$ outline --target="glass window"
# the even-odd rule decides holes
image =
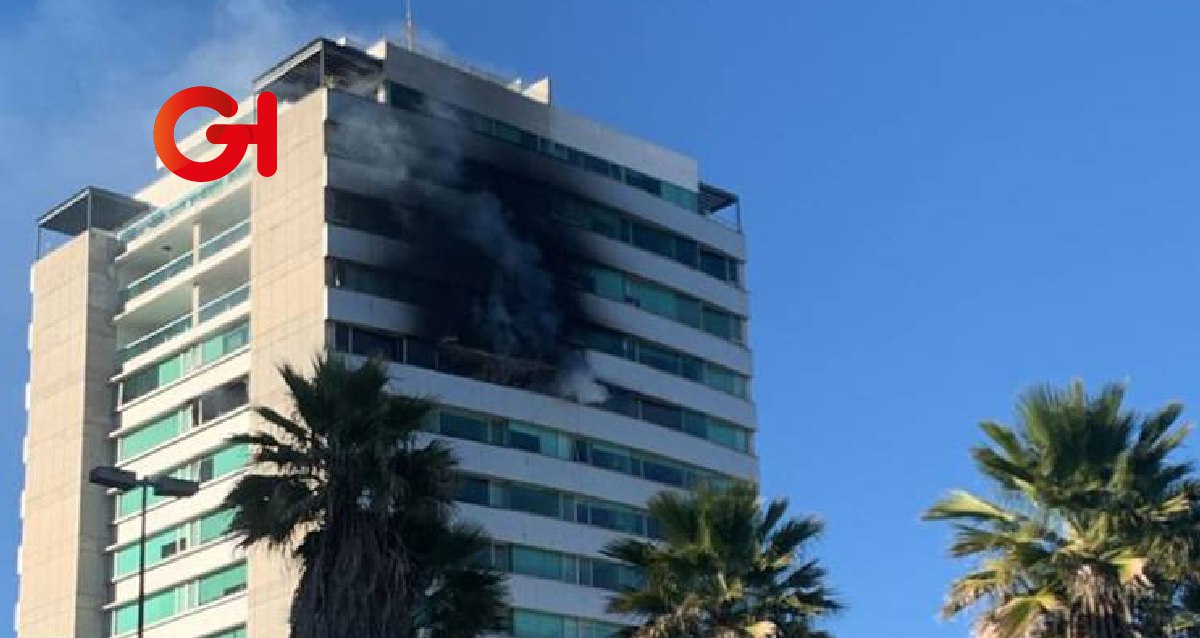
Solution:
[[[515,144],[522,144],[522,130],[509,124],[497,120],[493,120],[493,135],[501,140]]]
[[[484,443],[488,443],[488,425],[485,420],[459,413],[443,411],[439,414],[440,432],[448,436]]]
[[[136,605],[126,605],[115,610],[112,615],[112,631],[113,635],[117,635],[132,632],[137,628],[137,609]]]
[[[710,364],[705,366],[705,384],[722,391],[742,397],[743,392],[739,392],[739,375],[727,369]]]
[[[186,406],[160,418],[118,440],[118,460],[124,460],[149,450],[177,436],[185,430],[190,423],[190,408]]]
[[[177,587],[148,596],[145,600],[144,611],[146,625],[171,617],[180,611],[181,593]]]
[[[620,591],[620,572],[618,564],[605,561],[593,561],[592,566],[592,586],[615,591]]]
[[[212,456],[213,464],[213,478],[218,478],[246,466],[250,460],[250,451],[248,445],[243,444],[230,447],[218,452]]]
[[[632,239],[635,246],[670,258],[674,258],[674,239],[672,234],[643,224],[634,224],[632,228]]]
[[[638,360],[643,364],[665,372],[677,375],[681,373],[681,362],[679,354],[641,341],[638,348]]]
[[[405,354],[404,362],[410,365],[430,369],[436,369],[437,365],[437,355],[436,346],[430,342],[418,339],[410,338],[404,339]]]
[[[683,412],[681,408],[669,405],[643,399],[641,402],[641,411],[643,419],[650,422],[677,430],[682,429],[683,425]]]
[[[200,422],[207,422],[213,420],[248,404],[248,388],[245,379],[230,383],[208,392],[201,396],[199,400]]]
[[[117,577],[136,572],[139,566],[140,559],[139,554],[139,546],[135,544],[115,552],[113,560],[113,574]]]
[[[590,445],[591,451],[591,464],[595,466],[625,473],[630,473],[630,458],[628,453],[623,449],[599,443],[593,443]]]
[[[200,519],[198,527],[199,542],[202,544],[216,539],[226,534],[229,530],[236,513],[234,509],[228,509],[210,514]]]
[[[644,534],[645,532],[640,515],[611,504],[589,503],[589,523],[596,526],[634,534]]]
[[[658,315],[670,318],[676,318],[676,296],[672,292],[654,284],[639,280],[631,280],[629,284],[629,295],[641,308]]]
[[[625,290],[623,277],[615,271],[597,267],[589,267],[587,273],[591,292],[600,296],[610,299],[621,301],[625,301]]]
[[[510,421],[508,425],[509,439],[509,446],[515,448],[550,456],[559,457],[558,440],[557,435],[542,428],[517,421]]]
[[[243,563],[200,578],[198,582],[198,604],[203,605],[234,594],[246,588],[246,565]]]
[[[356,330],[351,341],[351,353],[358,355],[370,357],[379,357],[387,361],[394,361],[398,359],[396,340],[386,335],[367,330]]]
[[[489,482],[483,479],[472,477],[463,477],[459,483],[456,496],[456,500],[468,503],[485,506],[490,505],[489,490]]]
[[[730,281],[733,279],[731,275],[732,270],[730,262],[726,257],[710,251],[705,250],[701,250],[699,254],[699,266],[702,271],[714,277],[724,281]]]
[[[512,631],[515,638],[568,638],[564,633],[563,617],[546,613],[527,610],[515,609],[513,613]]]
[[[703,361],[686,355],[681,357],[681,375],[686,378],[697,381],[702,380],[703,374]]]
[[[563,579],[563,556],[557,553],[519,546],[514,546],[511,551],[512,567],[514,573],[558,580]]]
[[[626,357],[625,339],[619,333],[601,328],[589,328],[584,331],[582,335],[582,339],[589,348],[617,356]]]
[[[511,509],[556,518],[561,516],[560,502],[558,493],[551,490],[522,485],[511,485],[508,489],[508,505]]]
[[[677,302],[677,313],[676,317],[680,322],[692,327],[701,328],[703,323],[702,312],[703,307],[700,301],[692,298],[680,296]]]
[[[741,341],[739,320],[726,313],[712,308],[705,307],[703,313],[703,329],[711,334],[733,341]]]
[[[661,191],[661,183],[658,179],[632,169],[625,167],[624,172],[625,182],[629,185],[655,195],[659,195]]]
[[[643,458],[642,464],[643,476],[648,480],[678,487],[685,487],[685,473],[682,468],[666,463]]]
[[[747,434],[744,429],[722,422],[718,422],[714,419],[709,425],[708,432],[708,438],[715,443],[741,451],[747,451],[748,444]]]
[[[674,258],[680,262],[693,267],[697,266],[698,258],[698,247],[695,241],[681,237],[675,237],[675,251]]]

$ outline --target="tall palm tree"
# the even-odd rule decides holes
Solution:
[[[415,638],[419,633],[456,638],[470,638],[499,624],[505,592],[502,577],[474,560],[490,541],[478,527],[454,521],[453,491],[456,461],[450,451],[436,442],[420,444],[415,436],[433,406],[428,401],[386,393],[386,371],[375,361],[353,368],[340,358],[328,354],[315,360],[311,378],[287,364],[279,371],[289,391],[293,414],[289,417],[267,407],[255,408],[268,427],[261,432],[233,437],[254,446],[258,471],[241,478],[226,500],[238,510],[232,525],[246,547],[260,543],[293,554],[302,571],[290,613],[292,638]]]
[[[1178,599],[1173,586],[1188,571],[1194,545],[1193,511],[1197,503],[1190,465],[1173,459],[1190,428],[1176,424],[1182,406],[1173,403],[1146,417],[1123,409],[1124,387],[1109,384],[1092,397],[1078,381],[1065,390],[1039,386],[1025,393],[1018,404],[1018,420],[1015,428],[988,421],[980,424],[989,442],[971,451],[979,470],[996,490],[994,500],[956,490],[925,512],[925,519],[954,523],[953,557],[974,559],[972,570],[951,584],[942,612],[949,617],[976,610],[975,635],[981,638],[1127,638],[1157,634],[1165,616],[1153,610],[1154,603]]]
[[[606,555],[638,567],[645,574],[644,587],[619,593],[610,600],[609,611],[641,617],[645,622],[629,632],[633,638],[763,638],[770,635],[791,638],[815,638],[827,635],[814,629],[814,622],[842,608],[825,582],[826,573],[816,560],[802,558],[807,545],[821,533],[824,524],[812,517],[786,519],[787,501],[781,498],[761,507],[757,485],[738,482],[725,490],[704,489],[690,495],[662,491],[649,502],[649,512],[660,528],[663,543],[653,543],[633,538],[616,541],[603,550]]]

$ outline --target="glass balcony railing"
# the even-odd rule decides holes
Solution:
[[[220,252],[229,246],[248,236],[249,232],[250,224],[249,220],[245,220],[230,228],[225,230],[201,244],[199,252],[199,258],[202,261]]]
[[[245,284],[202,305],[195,314],[189,313],[174,319],[155,329],[146,335],[119,348],[117,353],[118,363],[123,363],[171,339],[205,323],[244,302],[249,298],[249,284]]]
[[[130,300],[156,287],[167,280],[188,269],[192,264],[193,253],[189,252],[179,256],[144,276],[130,283],[121,290],[120,295],[122,303],[126,303]]]
[[[164,206],[158,208],[117,231],[117,238],[123,242],[127,243],[185,212],[201,202],[225,193],[231,185],[239,181],[250,172],[251,163],[246,162],[221,179],[205,184]]]
[[[232,308],[243,303],[249,299],[249,285],[247,284],[226,293],[217,298],[212,300],[201,307],[198,314],[198,324],[202,324]]]
[[[124,303],[154,288],[186,270],[193,265],[193,253],[189,252],[176,258],[124,287],[121,291],[121,301]],[[245,220],[206,241],[199,247],[199,260],[203,261],[219,253],[226,248],[249,235],[249,220]]]

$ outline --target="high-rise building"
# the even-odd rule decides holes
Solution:
[[[434,396],[442,406],[428,428],[452,443],[462,463],[461,516],[482,522],[496,540],[489,559],[510,574],[511,632],[523,638],[603,637],[624,620],[603,611],[610,593],[641,578],[633,569],[603,558],[599,549],[621,535],[656,536],[643,505],[658,491],[757,477],[746,328],[745,251],[736,196],[700,181],[697,161],[552,107],[548,80],[527,84],[496,77],[444,56],[382,41],[367,49],[319,38],[265,72],[252,88],[278,96],[278,173],[266,179],[255,173],[252,156],[226,178],[200,185],[166,173],[132,196],[88,186],[39,219],[39,256],[32,269],[31,354],[17,629],[19,638],[94,638],[131,635],[136,625],[139,493],[120,494],[87,483],[90,468],[111,465],[152,476],[171,474],[201,483],[192,498],[150,497],[146,518],[145,614],[149,638],[282,638],[297,568],[269,550],[237,550],[221,501],[248,465],[252,453],[227,437],[258,427],[249,405],[288,406],[276,366],[288,361],[304,369],[320,350],[386,359],[395,391]],[[179,143],[188,155],[202,159],[218,153],[199,130]],[[236,120],[254,116],[251,99]]]

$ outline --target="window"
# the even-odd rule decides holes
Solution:
[[[233,521],[236,512],[233,508],[207,515],[199,520],[198,526],[198,538],[200,544],[204,544],[223,536],[228,532]]]
[[[632,229],[633,245],[666,257],[674,257],[674,239],[672,234],[641,224],[635,224]]]
[[[631,460],[629,454],[622,449],[599,443],[591,443],[590,448],[591,465],[620,472],[627,473],[631,473]]]
[[[471,477],[462,477],[459,482],[456,499],[462,502],[485,506],[490,505],[490,500],[489,493],[490,489],[489,482],[483,479]]]
[[[201,578],[198,582],[198,605],[204,605],[214,601],[238,593],[246,588],[246,565],[243,563]]]
[[[662,371],[677,375],[681,373],[681,359],[680,355],[674,352],[654,346],[644,342],[640,342],[638,349],[638,359],[640,363]]]
[[[563,556],[557,553],[519,546],[514,546],[511,551],[512,569],[514,573],[559,580],[563,578],[564,566]]]
[[[487,424],[484,420],[458,413],[442,411],[438,416],[440,427],[440,432],[448,436],[484,443],[488,443],[488,429]]]
[[[561,506],[559,495],[556,491],[522,485],[510,485],[507,490],[508,500],[508,507],[513,510],[556,518],[562,515]]]
[[[120,401],[127,402],[145,395],[176,380],[202,366],[213,362],[245,346],[249,340],[248,323],[244,322],[222,333],[214,336],[173,356],[159,362],[131,376],[120,383]]]
[[[166,415],[137,430],[118,439],[117,446],[117,455],[118,461],[122,461],[147,451],[179,435],[191,427],[192,413],[189,404]]]

